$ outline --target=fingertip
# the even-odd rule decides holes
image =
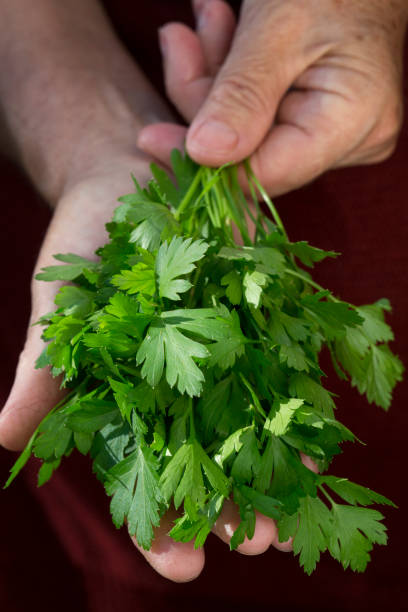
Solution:
[[[217,166],[232,161],[240,161],[245,155],[239,155],[238,148],[240,136],[236,130],[225,122],[214,118],[210,118],[193,123],[187,133],[186,144],[186,148],[190,156],[198,163],[211,166]]]
[[[184,146],[186,131],[185,127],[170,123],[159,123],[149,125],[142,129],[139,133],[137,140],[137,146],[146,153],[153,156],[164,164],[169,165],[171,151],[175,148],[183,150]]]
[[[277,531],[275,538],[272,542],[272,546],[277,550],[281,552],[292,552],[293,550],[293,539],[291,536],[287,541],[283,542],[279,542],[279,535]]]
[[[174,542],[169,536],[165,536],[153,545],[152,549],[143,554],[155,571],[172,582],[181,583],[190,582],[196,579],[201,573],[205,564],[205,556],[203,548],[194,549],[194,542]]]
[[[178,515],[174,509],[168,511],[162,518],[159,527],[155,528],[155,536],[151,548],[148,550],[141,548],[138,543],[136,537],[131,536],[132,541],[148,562],[155,571],[165,578],[173,582],[180,583],[190,582],[198,577],[204,568],[205,560],[205,554],[203,548],[194,549],[194,541],[184,543],[174,541],[168,534],[173,524],[174,520]]]
[[[253,538],[249,539],[246,537],[243,543],[236,548],[237,552],[247,555],[256,555],[264,553],[270,546],[277,535],[277,530],[275,522],[270,518],[256,512],[256,519],[255,532]],[[241,520],[238,509],[235,503],[230,500],[225,500],[221,514],[214,526],[213,531],[223,542],[229,543],[234,532],[239,525]]]
[[[237,548],[238,552],[245,555],[257,555],[262,554],[268,550],[277,536],[277,528],[275,522],[270,518],[257,512],[256,513],[256,523],[254,535],[252,539],[245,538],[244,542]]]

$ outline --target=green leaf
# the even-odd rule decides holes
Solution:
[[[321,299],[328,296],[329,292],[325,291],[321,291],[312,295],[308,295],[300,299],[306,313],[308,313],[312,320],[315,320],[323,330],[328,340],[332,340],[344,337],[346,331],[346,327],[354,327],[363,323],[364,319],[347,303],[338,301],[332,302]]]
[[[90,452],[93,459],[93,470],[101,481],[105,481],[107,472],[124,458],[126,449],[134,444],[134,439],[129,424],[122,421],[109,424],[95,434],[94,440]]]
[[[88,434],[98,431],[114,420],[120,414],[117,405],[113,402],[95,398],[89,401],[85,401],[81,402],[81,408],[74,413],[68,416],[66,426],[73,431]]]
[[[263,494],[245,485],[239,485],[238,487],[241,493],[251,502],[255,509],[262,513],[264,515],[277,520],[281,517],[281,511],[280,509],[282,505],[280,501],[268,496]]]
[[[122,270],[120,274],[113,276],[112,280],[112,284],[120,288],[121,290],[126,291],[130,294],[134,294],[141,293],[153,296],[156,290],[156,285],[154,267],[154,258],[148,253],[143,254],[143,260],[137,263],[129,270]]]
[[[290,382],[289,389],[291,396],[303,399],[313,405],[318,412],[320,412],[325,416],[332,417],[335,405],[329,392],[320,384],[308,376],[302,373],[298,373],[290,377]]]
[[[310,334],[310,324],[305,320],[301,318],[297,318],[289,315],[282,311],[281,310],[278,314],[280,320],[289,335],[293,340],[298,341],[305,341]]]
[[[241,521],[230,540],[230,549],[235,550],[239,545],[243,543],[246,537],[251,540],[254,535],[256,522],[256,517],[253,505],[241,491],[241,487],[234,487],[234,502],[238,504]]]
[[[220,513],[225,499],[222,495],[214,494],[207,503],[192,516],[186,511],[183,517],[175,520],[175,527],[168,533],[175,541],[188,542],[195,538],[194,549],[204,546],[205,541]],[[186,510],[187,503],[185,502],[184,506]]]
[[[190,414],[190,403],[188,398],[184,396],[180,397],[174,402],[169,410],[168,414],[173,417],[170,429],[168,447],[171,454],[174,455],[181,446],[186,443],[188,435],[187,434],[187,427]]]
[[[330,536],[328,542],[329,551],[336,560],[340,561],[345,569],[350,566],[352,570],[360,572],[364,571],[370,559],[370,553],[374,543],[385,545],[387,541],[386,532],[386,528],[380,521],[384,518],[382,514],[375,510],[365,508],[333,504],[333,524],[330,530]]]
[[[105,487],[108,495],[112,495],[111,510],[114,524],[119,528],[127,517],[129,535],[135,535],[138,542],[145,550],[149,550],[153,539],[153,526],[158,526],[160,519],[160,506],[164,501],[158,483],[158,462],[152,451],[148,447],[141,445],[133,453],[109,470]]]
[[[34,443],[33,448],[33,454],[38,458],[46,460],[62,457],[68,450],[72,439],[72,432],[67,426],[67,418],[62,412],[56,412],[41,423],[38,430],[39,434]]]
[[[74,441],[75,445],[80,453],[84,455],[88,454],[91,448],[94,438],[93,433],[78,432],[74,432]]]
[[[264,429],[268,431],[273,435],[280,436],[286,433],[296,412],[303,404],[305,400],[294,398],[284,401],[275,402],[269,415],[265,422]]]
[[[251,272],[246,272],[244,276],[243,281],[244,294],[247,302],[257,308],[259,307],[263,287],[267,284],[267,276],[261,272],[255,270]]]
[[[313,267],[315,262],[319,262],[328,257],[335,258],[340,254],[333,251],[326,251],[316,247],[309,245],[307,241],[300,241],[293,243],[288,243],[284,246],[288,251],[294,255],[304,264],[309,267]]]
[[[328,536],[333,532],[331,515],[329,510],[325,504],[318,498],[314,498],[307,496],[300,499],[298,518],[299,523],[293,541],[293,550],[295,555],[300,554],[300,564],[308,575],[313,572],[320,558],[320,554],[326,550],[328,545]]]
[[[49,459],[42,464],[39,470],[38,475],[37,486],[39,487],[49,481],[53,474],[56,469],[60,466],[61,460],[60,458],[56,459]]]
[[[26,446],[17,459],[10,470],[10,475],[3,488],[5,489],[8,488],[13,481],[27,463],[31,456],[32,449],[36,436],[36,432],[34,432]]]
[[[216,338],[216,343],[207,346],[210,354],[209,367],[219,366],[223,370],[233,367],[237,358],[241,357],[245,352],[245,347],[247,340],[241,330],[239,317],[236,311],[229,312],[226,307],[220,307],[218,311],[223,322],[223,334]]]
[[[394,340],[394,335],[390,327],[384,320],[384,310],[390,311],[390,306],[388,300],[380,300],[374,304],[362,306],[356,309],[358,313],[364,320],[362,324],[362,331],[370,343],[387,342]]]
[[[97,262],[91,261],[74,254],[69,253],[64,255],[60,254],[54,256],[55,259],[65,262],[70,265],[59,266],[50,266],[42,268],[43,272],[39,273],[35,276],[36,280],[51,281],[59,280],[66,281],[70,281],[74,280],[84,273],[85,270],[96,271],[99,265]]]
[[[139,309],[138,302],[133,298],[120,292],[116,292],[109,300],[109,303],[106,305],[105,310],[106,312],[119,318],[123,318],[135,316],[139,315]]]
[[[217,256],[229,260],[240,260],[252,262],[260,264],[264,267],[264,272],[272,276],[282,276],[285,270],[285,258],[277,249],[270,247],[243,247],[239,248],[227,247],[222,247]]]
[[[287,367],[301,371],[303,370],[308,371],[309,367],[307,359],[304,351],[300,345],[294,344],[289,345],[282,345],[279,352],[279,358],[281,363],[286,363]]]
[[[365,392],[370,403],[373,402],[387,410],[391,403],[392,392],[397,382],[402,381],[403,366],[400,360],[391,351],[387,345],[372,346],[365,360],[366,380],[359,385],[360,392]]]
[[[171,388],[176,385],[181,394],[185,392],[191,396],[200,395],[204,378],[203,373],[194,362],[193,357],[204,358],[210,356],[205,346],[183,335],[175,326],[165,325],[161,322],[151,324],[145,338],[140,347],[137,354],[137,365],[143,364],[141,374],[152,387],[156,387],[162,376],[164,367],[166,363],[166,380]]]
[[[327,485],[339,496],[348,503],[354,505],[358,504],[366,506],[374,503],[388,505],[396,507],[392,501],[381,495],[367,488],[352,482],[345,478],[340,478],[333,476],[320,476],[320,482]]]
[[[156,260],[156,271],[158,283],[158,288],[160,297],[166,297],[172,300],[177,300],[181,299],[179,294],[185,292],[192,286],[190,282],[179,277],[190,273],[195,267],[194,263],[202,258],[209,247],[203,240],[198,240],[194,241],[190,238],[184,240],[180,237],[173,237],[170,243],[164,242],[159,249]]]
[[[161,239],[170,228],[174,228],[176,224],[173,216],[168,208],[164,205],[160,203],[150,201],[144,196],[137,193],[124,196],[118,199],[124,203],[116,209],[114,215],[114,220],[119,222],[128,221],[136,224],[136,228],[130,234],[129,241],[136,244],[146,250],[153,251],[159,248]]]
[[[254,477],[256,477],[260,467],[261,462],[261,458],[258,447],[258,443],[253,426],[240,429],[235,432],[224,441],[218,452],[217,457],[221,465],[223,465],[232,461],[231,473],[235,482],[244,483],[250,483]]]
[[[92,310],[95,294],[81,287],[69,286],[61,287],[55,298],[55,304],[64,309],[64,315],[72,315],[77,318],[81,319],[88,315]]]
[[[217,383],[215,386],[211,385],[209,393],[204,394],[197,407],[202,425],[202,436],[205,442],[210,442],[219,422],[220,421],[230,402],[232,381],[232,377],[228,376]]]
[[[240,276],[234,269],[221,278],[221,285],[226,287],[226,295],[231,303],[231,304],[236,305],[240,304],[242,297],[242,282]]]
[[[222,471],[208,456],[204,451],[199,443],[195,439],[190,439],[183,447],[182,445],[167,465],[160,479],[160,485],[164,496],[167,501],[174,495],[174,504],[177,509],[187,495],[192,502],[202,506],[205,501],[207,493],[203,478],[204,473],[214,490],[225,497],[228,497],[230,485],[228,480]]]
[[[316,496],[316,475],[303,465],[297,452],[289,448],[280,438],[270,437],[270,453],[267,459],[270,468],[272,463],[273,475],[272,481],[266,493],[282,502],[286,513],[292,514],[298,509],[300,501],[305,495]],[[256,480],[256,485],[260,482]],[[264,482],[263,485],[268,484]]]

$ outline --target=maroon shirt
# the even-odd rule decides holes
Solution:
[[[408,498],[405,473],[408,418],[408,385],[399,385],[388,416],[331,375],[326,386],[339,394],[338,417],[368,444],[344,444],[344,455],[335,460],[331,472],[364,484],[390,497],[400,506],[399,510],[386,509],[390,545],[373,549],[372,562],[363,576],[343,569],[325,553],[313,576],[307,577],[292,556],[272,550],[253,558],[229,552],[228,547],[211,535],[206,546],[206,568],[195,582],[183,585],[172,584],[156,574],[136,551],[124,529],[117,531],[111,523],[108,498],[91,473],[90,461],[77,453],[68,458],[49,484],[37,490],[35,473],[38,466],[34,460],[8,491],[0,496],[0,609],[6,612],[37,610],[108,612],[175,611],[262,610],[290,611],[407,610],[408,593],[406,575],[408,542],[405,515]],[[310,185],[276,201],[292,240],[306,239],[313,245],[342,252],[342,258],[320,264],[315,273],[318,281],[349,301],[360,305],[388,296],[395,309],[390,321],[396,333],[394,348],[408,365],[407,337],[408,311],[407,271],[408,125],[405,121],[397,151],[390,160],[379,165],[332,171]],[[35,258],[50,217],[50,212],[15,166],[0,161],[2,223],[0,227],[1,294],[0,345],[2,360],[0,371],[0,401],[6,400],[29,314],[29,282]],[[160,60],[156,39],[156,29],[168,20],[193,20],[187,0],[143,2],[143,17],[133,1],[104,2],[120,36],[154,83],[162,90]],[[0,481],[4,482],[15,456],[0,450]]]

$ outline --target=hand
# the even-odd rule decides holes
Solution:
[[[165,161],[171,147],[186,141],[187,151],[197,162],[213,166],[250,157],[252,167],[263,185],[275,196],[299,187],[331,168],[381,162],[394,151],[402,117],[401,78],[403,40],[408,16],[407,0],[384,1],[380,0],[244,0],[238,27],[228,5],[221,0],[194,0],[197,22],[196,32],[181,24],[168,24],[161,31],[165,78],[168,96],[191,127],[187,129],[173,124],[152,125],[141,131],[138,144],[141,148]]]

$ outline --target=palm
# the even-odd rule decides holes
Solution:
[[[53,263],[53,254],[59,253],[73,252],[93,259],[95,249],[106,242],[105,222],[110,218],[117,203],[117,198],[127,188],[131,189],[130,175],[139,167],[138,177],[143,183],[148,175],[148,165],[135,158],[112,156],[115,161],[110,168],[98,168],[74,186],[67,190],[59,202],[43,243],[35,268],[35,274],[41,268]],[[24,349],[20,357],[14,384],[4,410],[0,424],[0,443],[7,448],[15,450],[23,448],[39,422],[58,400],[61,393],[58,388],[58,381],[51,378],[47,370],[34,370],[34,364],[43,347],[40,326],[28,327],[27,338]],[[32,293],[32,308],[30,323],[35,322],[43,314],[55,309],[54,296],[58,288],[58,283],[41,283],[33,280]]]

